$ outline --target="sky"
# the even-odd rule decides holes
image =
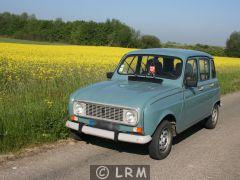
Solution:
[[[234,31],[240,31],[240,0],[0,0],[0,12],[8,11],[9,12],[18,14],[25,12],[36,15],[37,18],[42,19],[55,19],[61,17],[64,21],[83,20],[91,20],[99,22],[105,21],[107,19],[118,19],[144,34],[151,34],[157,36],[162,42],[172,41],[182,43],[192,44],[199,43],[211,45],[225,46],[225,43],[230,34]]]

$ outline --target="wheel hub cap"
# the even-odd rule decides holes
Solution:
[[[212,119],[213,123],[216,123],[218,118],[218,113],[216,108],[214,108],[212,114]]]
[[[164,151],[167,147],[169,143],[169,130],[166,128],[162,130],[159,141],[159,149],[162,151]]]

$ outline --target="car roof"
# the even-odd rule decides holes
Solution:
[[[203,56],[211,58],[213,57],[209,54],[204,52],[193,50],[182,49],[170,48],[153,48],[151,49],[143,49],[132,51],[126,54],[129,55],[140,54],[155,55],[170,56],[177,57],[182,59],[186,59],[190,57],[199,56]]]

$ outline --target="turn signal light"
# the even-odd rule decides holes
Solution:
[[[77,116],[73,115],[71,117],[72,122],[73,121],[77,121],[78,120]]]
[[[141,127],[135,127],[134,126],[133,131],[137,133],[142,134],[143,130]]]

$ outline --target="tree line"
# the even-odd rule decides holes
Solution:
[[[109,46],[130,47],[138,48],[161,47],[161,42],[157,37],[150,35],[141,35],[139,31],[137,31],[125,24],[116,19],[108,20],[99,23],[92,21],[87,22],[85,21],[79,21],[65,22],[60,18],[53,20],[40,20],[35,17],[35,15],[29,15],[26,13],[22,13],[21,15],[17,15],[6,12],[0,14],[0,35],[21,39],[25,39],[29,40],[40,41],[57,42],[73,44],[84,45]]]
[[[161,43],[160,39],[152,35],[143,35],[138,31],[116,19],[108,20],[104,22],[84,21],[80,20],[64,22],[60,17],[54,20],[41,20],[36,18],[35,15],[30,15],[26,13],[23,13],[19,15],[8,13],[10,12],[5,12],[0,14],[0,36],[12,37],[13,38],[37,41],[57,42],[64,43],[82,45],[111,46],[138,48],[149,48],[164,47],[179,48],[199,50],[218,56],[229,56],[240,57],[240,32],[233,32],[226,43],[226,48],[199,44],[192,45],[180,44],[173,42]]]

